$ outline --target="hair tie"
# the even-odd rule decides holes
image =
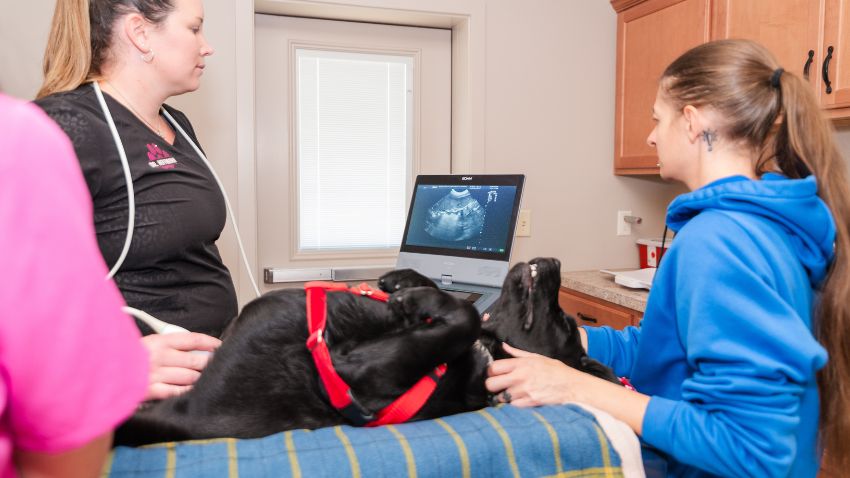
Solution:
[[[778,68],[774,71],[770,81],[773,88],[779,88],[780,86],[780,78],[784,70],[782,67]]]

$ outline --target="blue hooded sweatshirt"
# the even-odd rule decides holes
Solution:
[[[792,180],[776,174],[766,174],[760,181],[738,176],[722,179],[675,199],[668,208],[667,223],[677,234],[656,273],[641,326],[618,331],[607,327],[587,328],[589,354],[630,379],[638,391],[651,396],[642,426],[643,441],[660,451],[667,463],[667,475],[680,477],[727,476],[789,477],[800,478],[815,477],[819,466],[817,439],[819,408],[816,373],[826,362],[828,356],[811,331],[818,286],[824,279],[833,256],[835,229],[833,218],[826,204],[818,197],[815,177]]]

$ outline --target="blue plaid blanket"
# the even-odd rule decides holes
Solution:
[[[258,439],[219,439],[167,443],[138,448],[119,447],[114,450],[104,471],[103,477],[164,478],[205,477],[394,477],[512,477],[611,478],[623,476],[620,459],[602,429],[591,414],[573,404],[525,409],[502,406],[432,420],[373,428],[341,426],[312,430],[293,430]]]

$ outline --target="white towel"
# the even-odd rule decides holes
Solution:
[[[642,461],[641,448],[639,440],[631,428],[625,423],[615,418],[606,412],[585,404],[575,403],[593,415],[606,434],[612,445],[619,455],[621,460],[621,465],[623,472],[624,478],[645,478],[645,473]]]

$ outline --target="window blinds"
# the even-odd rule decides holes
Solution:
[[[305,49],[297,49],[296,87],[297,113],[296,117],[299,226],[298,225],[299,251],[328,251],[397,248],[403,231],[408,190],[412,172],[413,88],[413,57]]]

